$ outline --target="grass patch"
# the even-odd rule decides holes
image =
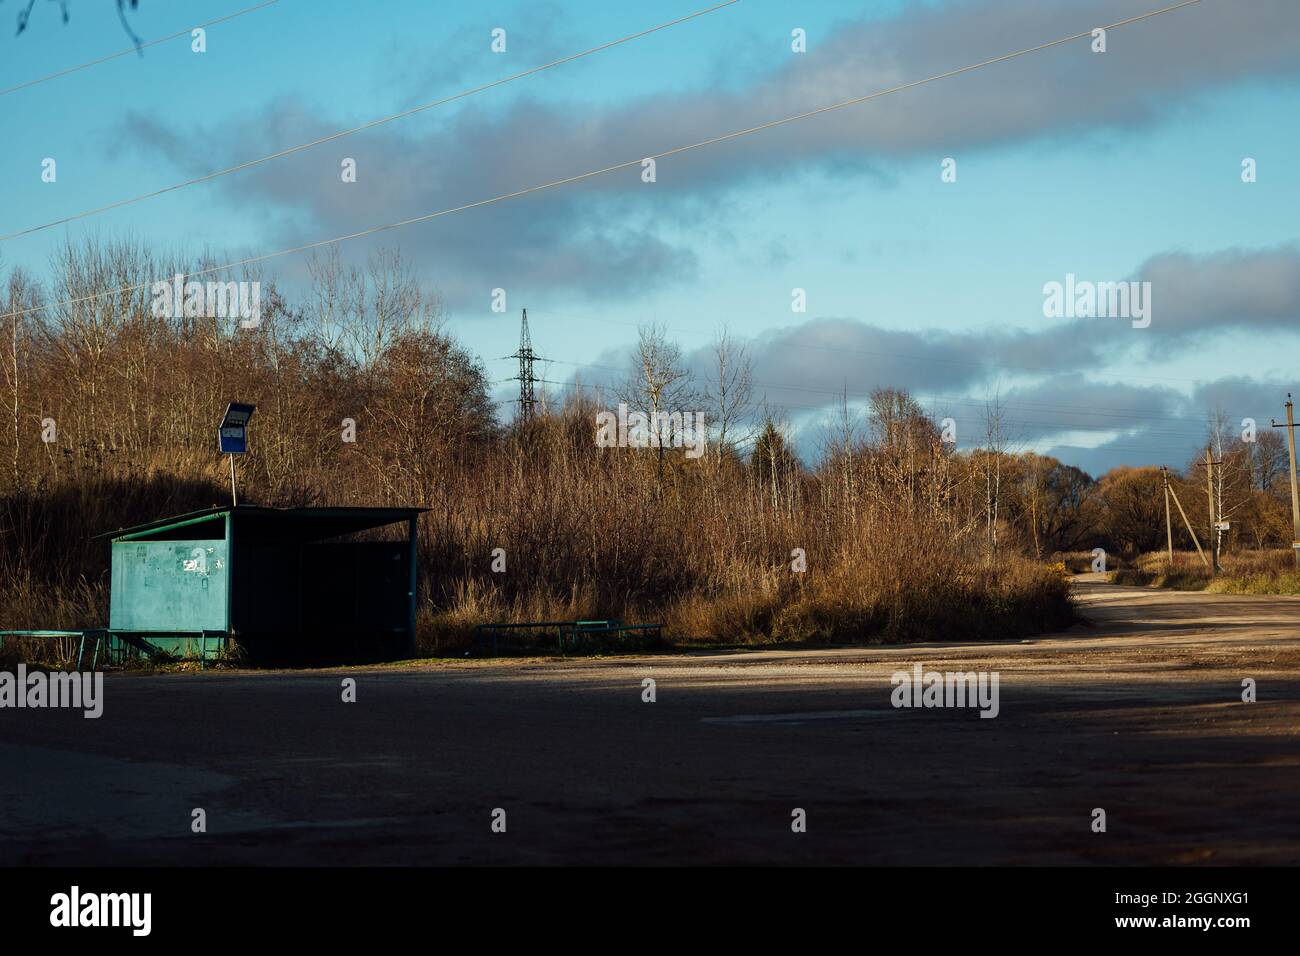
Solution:
[[[1194,552],[1176,552],[1171,566],[1167,552],[1151,552],[1143,554],[1114,573],[1111,578],[1113,583],[1171,589],[1220,593],[1300,595],[1300,573],[1296,570],[1294,556],[1289,548],[1224,554],[1220,559],[1221,573],[1213,576]]]
[[[422,617],[421,651],[434,656],[458,656],[472,647],[479,621],[575,620],[618,616],[628,623],[664,623],[664,641],[643,647],[635,640],[582,640],[577,654],[600,654],[710,647],[783,646],[818,644],[891,644],[926,641],[998,641],[1068,627],[1078,619],[1070,592],[1069,575],[1063,563],[1049,565],[1016,556],[992,568],[976,560],[956,565],[908,561],[902,554],[895,563],[843,561],[821,574],[792,574],[785,568],[754,569],[727,585],[698,589],[666,602],[661,612],[649,604],[637,606],[631,614],[604,614],[590,600],[572,595],[552,602],[508,602],[501,593],[464,585],[451,609]],[[521,653],[557,654],[554,629],[502,639],[502,646]]]

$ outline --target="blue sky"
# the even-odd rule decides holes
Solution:
[[[1001,396],[1017,443],[1099,472],[1119,464],[1184,464],[1204,437],[1206,414],[1218,405],[1232,419],[1277,417],[1293,379],[1300,302],[1299,185],[1291,169],[1300,153],[1300,5],[1282,0],[1208,1],[1111,32],[1103,55],[1083,41],[661,162],[653,185],[629,171],[383,234],[378,243],[399,247],[443,298],[451,332],[484,358],[494,379],[510,375],[520,307],[527,307],[547,380],[618,378],[639,323],[663,323],[704,379],[707,342],[722,323],[750,343],[759,393],[783,412],[811,456],[818,424],[842,387],[857,399],[879,384],[910,388],[935,414],[954,417],[963,446],[978,440],[984,402]],[[220,261],[280,249],[546,182],[971,63],[1157,8],[1159,0],[973,0],[909,3],[741,1],[733,6],[591,57],[286,159],[65,226],[0,243],[0,264],[44,272],[49,253],[67,237],[134,235],[156,245],[213,251]],[[202,56],[181,39],[0,97],[7,133],[0,154],[0,234],[138,194],[505,76],[706,7],[705,0],[637,5],[554,0],[550,3],[282,2],[210,29]],[[0,33],[0,89],[128,46],[112,4],[70,0],[67,26],[53,3],[39,0],[25,34]],[[1152,327],[1111,318],[1053,319],[1043,316],[1043,284],[1072,274],[1091,281],[1151,280]],[[143,0],[129,22],[148,41],[253,4]],[[299,254],[268,264],[290,286],[305,274]],[[339,183],[342,156],[358,159],[358,184]],[[509,312],[490,312],[492,288],[507,288]],[[41,159],[58,159],[58,182],[40,182]],[[367,256],[373,239],[343,245],[344,258]],[[490,52],[492,28],[507,30],[507,53]],[[1242,158],[1257,160],[1258,182],[1241,182]],[[943,158],[957,159],[957,182],[940,181]],[[808,52],[791,52],[790,31],[807,31]],[[790,311],[794,287],[807,289],[807,312]],[[19,6],[3,0],[0,25],[11,24]]]

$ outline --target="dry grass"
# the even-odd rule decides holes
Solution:
[[[864,464],[862,486],[845,491],[834,474],[791,474],[775,496],[739,463],[670,459],[662,471],[653,457],[637,449],[598,449],[572,436],[585,422],[585,409],[572,408],[539,424],[532,435],[507,438],[472,469],[448,469],[440,486],[422,501],[433,510],[421,520],[420,645],[426,654],[458,654],[468,647],[478,623],[616,617],[630,623],[661,622],[676,642],[877,642],[1003,639],[1068,624],[1072,614],[1063,574],[1014,554],[989,563],[978,534],[962,534],[953,511],[942,504],[951,464],[936,447],[907,486],[894,487]],[[89,535],[151,518],[161,511],[182,512],[221,500],[222,489],[201,475],[179,478],[160,471],[143,481],[100,478],[83,486],[0,500],[9,549],[0,556],[0,628],[77,628],[107,623],[108,544]],[[494,548],[505,551],[506,573],[491,571]],[[806,570],[792,568],[794,548],[806,552]]]
[[[901,488],[871,488],[883,478],[864,466],[864,488],[850,489],[851,503],[835,496],[843,491],[834,473],[797,477],[774,500],[750,470],[677,460],[659,477],[653,459],[629,449],[598,453],[564,439],[574,424],[559,417],[548,434],[533,435],[525,473],[529,494],[495,494],[490,483],[458,488],[458,507],[440,513],[426,529],[447,564],[430,581],[437,610],[422,619],[425,646],[443,653],[466,645],[477,622],[617,617],[628,622],[662,622],[673,641],[693,643],[856,642],[1001,639],[1067,625],[1073,619],[1065,573],[1012,554],[990,564],[977,535],[961,533],[950,510],[937,504],[931,492],[945,482],[947,463],[938,449],[922,465],[928,476]],[[510,574],[492,574],[488,557],[493,546],[505,549]],[[805,552],[806,569],[794,570],[794,548]]]
[[[340,279],[357,286],[343,311],[325,309],[319,296],[291,304],[265,279],[262,325],[253,333],[229,320],[155,317],[144,293],[43,311],[38,305],[83,288],[147,287],[149,278],[193,269],[134,245],[89,241],[62,250],[45,287],[15,272],[7,286],[8,304],[22,311],[0,338],[0,408],[6,409],[0,481],[0,628],[86,628],[107,624],[109,545],[90,536],[227,501],[223,461],[213,452],[213,430],[227,400],[256,403],[251,452],[240,460],[241,501],[266,505],[419,505],[431,510],[420,520],[419,643],[430,653],[457,653],[481,622],[589,618],[663,622],[672,639],[694,641],[892,641],[996,638],[1058,625],[1071,614],[1061,577],[1019,558],[1009,500],[997,506],[989,494],[1013,495],[1014,455],[954,453],[922,410],[901,393],[882,393],[862,433],[847,437],[813,469],[803,467],[774,428],[755,441],[748,461],[730,448],[688,460],[680,450],[596,447],[595,413],[617,406],[616,397],[575,392],[524,429],[499,422],[484,367],[437,326],[436,310],[396,259],[379,260],[367,298],[365,276],[350,272]],[[340,438],[340,421],[356,423],[355,442]],[[505,552],[505,572],[491,569],[495,549]],[[335,288],[315,272],[314,294]],[[57,424],[57,436],[45,439],[45,420]]]
[[[1225,593],[1270,594],[1300,595],[1300,576],[1297,572],[1293,553],[1288,549],[1266,549],[1257,551],[1230,552],[1220,556],[1221,574],[1212,575],[1195,552],[1174,552],[1174,564],[1170,565],[1167,552],[1150,552],[1139,556],[1131,566],[1119,570],[1111,579],[1116,583],[1184,590],[1202,590]]]
[[[47,668],[51,670],[68,670],[76,667],[79,639],[74,637],[6,637],[0,638],[0,670],[13,671],[20,662],[32,667]]]

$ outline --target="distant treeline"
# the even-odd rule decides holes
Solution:
[[[251,452],[240,459],[241,499],[265,505],[420,505],[432,509],[421,521],[421,631],[430,648],[454,649],[480,620],[594,617],[665,620],[675,639],[898,640],[922,637],[999,637],[1059,625],[1070,617],[1063,578],[1039,558],[1094,547],[1137,553],[1164,542],[1163,489],[1153,469],[1120,469],[1097,480],[1054,459],[1010,450],[997,404],[982,419],[985,448],[957,453],[905,391],[878,389],[863,415],[846,408],[812,462],[799,460],[778,412],[755,399],[745,346],[719,333],[713,372],[697,381],[661,329],[643,329],[624,384],[606,390],[572,388],[526,423],[493,402],[484,366],[447,332],[438,307],[397,252],[378,252],[365,267],[344,266],[335,255],[314,260],[305,294],[291,301],[266,274],[238,276],[260,284],[259,324],[244,329],[238,316],[184,316],[151,309],[154,280],[209,266],[162,257],[133,242],[88,242],[65,246],[44,282],[12,269],[0,297],[0,405],[9,437],[0,441],[0,627],[77,627],[106,622],[108,546],[90,535],[229,500],[225,463],[215,452],[215,424],[231,399],[256,403]],[[1279,490],[1276,434],[1254,443],[1220,442],[1222,513],[1233,520],[1231,547],[1289,541],[1288,514]],[[712,432],[705,455],[680,448],[599,447],[596,422],[621,402],[649,413],[703,412]],[[1207,524],[1206,494],[1194,475],[1177,488],[1197,532]],[[497,548],[504,550],[504,570],[492,570]]]

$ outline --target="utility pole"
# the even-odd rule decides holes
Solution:
[[[1167,543],[1170,567],[1172,571],[1174,563],[1174,555],[1172,543],[1172,533],[1169,483],[1167,466],[1162,465],[1161,470],[1164,493],[1164,506],[1166,518]]]
[[[1200,545],[1191,522],[1188,518],[1175,491],[1168,481],[1166,468],[1166,488],[1168,492],[1172,497],[1188,530],[1198,554],[1204,564],[1208,567],[1209,563]]]
[[[1294,430],[1293,403],[1289,392],[1285,406],[1287,420],[1285,426],[1271,420],[1272,427],[1286,427],[1287,432],[1290,466],[1290,479],[1293,522],[1293,541],[1292,546],[1297,568],[1300,569],[1300,494],[1297,490],[1297,474]]]
[[[1211,574],[1215,575],[1221,570],[1218,558],[1218,541],[1217,534],[1220,521],[1216,515],[1213,488],[1213,469],[1216,464],[1223,464],[1222,460],[1217,461],[1213,459],[1211,446],[1207,445],[1205,464],[1207,468],[1207,496],[1210,536],[1211,563],[1210,564]]]

